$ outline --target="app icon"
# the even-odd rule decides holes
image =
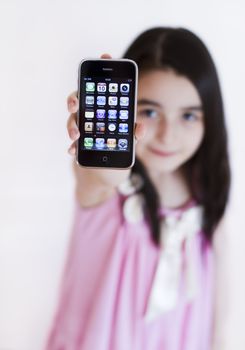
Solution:
[[[128,124],[126,123],[119,123],[119,132],[123,133],[127,133],[128,131]]]
[[[121,149],[126,149],[128,145],[128,140],[126,139],[119,139],[118,142],[118,147]]]
[[[95,142],[96,140],[96,148],[103,148],[105,145],[105,139],[103,138],[96,138]]]
[[[111,109],[109,110],[108,111],[108,117],[109,119],[113,119],[113,120],[117,119],[117,110],[113,110]]]
[[[100,119],[104,119],[105,117],[105,110],[103,109],[97,109],[96,112],[96,117]]]
[[[97,122],[96,125],[96,131],[99,132],[105,132],[105,123],[103,122]]]
[[[110,83],[109,86],[109,92],[111,92],[116,93],[118,90],[118,84],[116,83]]]
[[[97,105],[105,105],[106,103],[106,97],[104,96],[97,96]]]
[[[85,101],[87,105],[93,105],[94,103],[94,96],[86,96],[86,100]]]
[[[85,111],[85,118],[94,118],[94,111]]]
[[[125,84],[120,84],[120,92],[124,93],[128,93],[129,91],[129,84],[127,84],[123,83]]]
[[[84,130],[87,132],[92,132],[93,130],[94,123],[92,122],[85,122],[85,126]]]
[[[128,110],[120,110],[119,113],[119,117],[121,120],[125,120],[128,119]]]
[[[114,106],[116,106],[118,103],[118,98],[115,96],[109,96],[109,103],[108,101],[109,105]]]
[[[95,90],[95,83],[93,82],[86,82],[86,92],[94,92]]]
[[[116,139],[114,138],[108,138],[107,141],[107,146],[110,148],[115,148],[116,146]]]
[[[84,138],[84,146],[87,147],[92,147],[93,145],[93,138]]]
[[[97,91],[100,92],[106,92],[106,83],[98,83],[97,86]]]
[[[128,106],[129,104],[129,98],[127,97],[120,97],[120,105],[123,106]]]
[[[114,132],[116,129],[116,124],[114,123],[109,123],[108,126],[109,131]]]

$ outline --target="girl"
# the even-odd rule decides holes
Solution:
[[[215,66],[206,47],[197,36],[185,29],[160,27],[148,30],[139,36],[128,49],[123,57],[137,61],[139,72],[137,125],[135,135],[137,140],[135,164],[131,170],[84,169],[74,163],[76,182],[75,211],[74,224],[58,309],[47,346],[48,350],[205,350],[211,349],[213,327],[213,274],[214,262],[212,240],[220,227],[227,203],[230,184],[230,171],[227,150],[227,139],[221,93]],[[67,126],[69,135],[74,142],[68,151],[74,156],[79,132],[75,122],[78,105],[77,95],[73,93],[68,99],[69,118]],[[109,54],[101,57],[110,59]]]

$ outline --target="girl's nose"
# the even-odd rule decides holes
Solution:
[[[156,131],[157,135],[157,139],[164,143],[168,144],[172,144],[174,140],[175,136],[175,130],[174,126],[172,122],[167,120],[164,118],[160,118],[158,122],[157,128]]]

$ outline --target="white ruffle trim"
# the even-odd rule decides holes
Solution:
[[[201,228],[202,216],[202,207],[196,206],[185,210],[180,219],[171,216],[167,217],[163,221],[161,231],[161,244],[162,246],[157,267],[154,278],[145,315],[145,321],[152,321],[165,312],[173,310],[177,304],[179,295],[179,286],[182,269],[183,255],[182,250],[183,242],[185,242],[185,296],[187,301],[191,301],[196,295],[198,291],[197,274],[195,267],[195,257],[192,249],[193,237],[198,233]]]

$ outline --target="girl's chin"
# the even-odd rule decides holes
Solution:
[[[163,173],[169,173],[174,172],[180,168],[186,160],[183,154],[179,152],[163,152],[163,154],[158,154],[155,149],[150,150],[152,149],[149,147],[144,147],[143,149],[139,148],[137,153],[137,147],[136,150],[136,155],[140,161],[144,164],[148,171],[155,171]]]
[[[156,161],[152,159],[151,160],[147,159],[140,159],[143,163],[146,169],[151,172],[154,171],[154,172],[169,173],[175,172],[179,167],[179,166],[180,165],[173,161],[163,159],[162,161]]]

